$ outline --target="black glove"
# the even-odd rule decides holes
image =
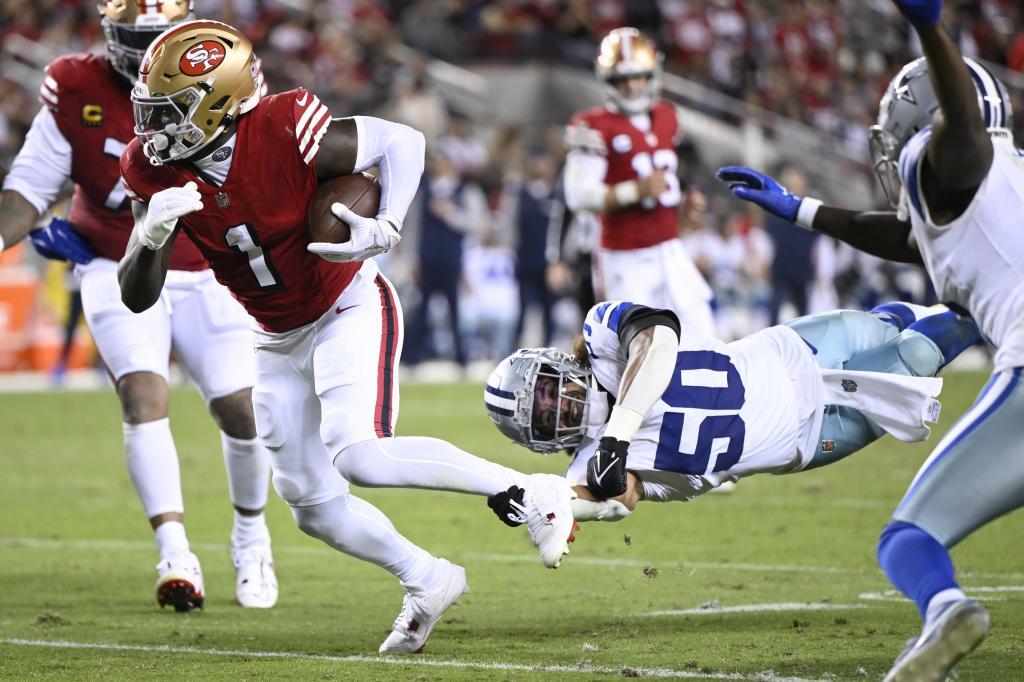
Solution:
[[[618,440],[612,437],[602,437],[599,442],[598,452],[589,461],[587,467],[587,485],[591,492],[599,499],[607,499],[617,497],[625,493],[627,489],[627,472],[626,465],[628,442]]]
[[[517,486],[511,486],[508,490],[497,493],[488,497],[488,505],[503,523],[511,527],[516,527],[526,522],[526,509],[524,499],[525,491]]]

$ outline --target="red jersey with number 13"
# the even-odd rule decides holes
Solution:
[[[218,187],[203,180],[192,165],[185,162],[153,166],[145,156],[137,139],[131,142],[121,159],[122,176],[132,197],[147,202],[158,191],[195,181],[205,208],[179,220],[185,233],[192,239],[209,262],[218,280],[225,285],[264,329],[277,333],[289,331],[315,321],[331,307],[363,263],[331,263],[306,250],[309,240],[306,225],[307,207],[318,184],[314,162],[321,138],[330,123],[330,110],[303,88],[263,98],[257,106],[239,119],[230,170],[224,184]]]
[[[569,149],[604,156],[608,163],[604,184],[610,185],[649,176],[656,170],[664,172],[669,188],[656,199],[650,198],[626,208],[602,214],[601,246],[606,249],[625,250],[649,247],[678,237],[678,206],[682,198],[677,176],[678,159],[675,149],[680,132],[676,107],[661,99],[650,111],[650,126],[648,131],[636,126],[629,116],[614,112],[605,107],[596,107],[575,114],[570,121],[566,137]]]

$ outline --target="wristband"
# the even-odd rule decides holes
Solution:
[[[816,215],[823,202],[817,199],[806,197],[800,203],[796,216],[795,224],[800,227],[813,232],[813,222]]]
[[[620,441],[630,442],[642,424],[644,415],[630,408],[619,405],[615,405],[612,409],[603,436],[612,437]]]
[[[619,207],[625,207],[637,203],[640,198],[639,187],[637,181],[623,181],[613,186],[613,193],[616,202]]]

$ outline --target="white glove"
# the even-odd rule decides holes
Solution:
[[[147,214],[140,227],[139,234],[139,242],[151,250],[157,250],[162,247],[173,232],[179,218],[185,215],[203,209],[203,204],[195,182],[191,181],[182,186],[164,189],[154,194],[148,203]]]
[[[339,244],[324,242],[313,242],[308,245],[307,250],[331,262],[345,262],[365,260],[390,250],[400,241],[401,237],[397,229],[387,219],[363,217],[353,213],[346,205],[336,202],[331,207],[332,214],[350,226],[350,239],[346,242]]]

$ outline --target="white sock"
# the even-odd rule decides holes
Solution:
[[[628,516],[631,512],[624,504],[616,500],[593,501],[576,498],[571,501],[571,506],[574,519],[579,522],[590,521],[618,521]]]
[[[506,490],[513,485],[526,487],[527,475],[472,455],[443,440],[426,437],[398,437],[369,440],[354,444],[341,451],[333,462],[343,477],[355,484],[368,487],[388,487],[421,488],[459,492],[481,495],[492,495]]]
[[[270,538],[264,514],[250,515],[244,515],[235,510],[233,527],[231,535],[231,549],[245,548],[253,545],[269,545]]]
[[[184,513],[178,459],[168,419],[164,419],[138,424],[123,424],[123,431],[127,466],[130,476],[147,518],[171,512]]]
[[[316,505],[290,508],[300,530],[344,553],[375,564],[396,575],[406,589],[413,592],[432,588],[440,582],[439,560],[401,536],[384,514],[370,503],[351,495],[344,495]]]
[[[222,432],[221,439],[231,501],[237,507],[253,511],[262,510],[267,504],[270,474],[270,454],[260,443],[258,439],[240,439],[232,437]]]
[[[951,602],[966,599],[965,593],[960,588],[948,588],[934,595],[930,600],[926,611],[925,624],[925,628],[929,627],[947,604]]]
[[[174,555],[189,553],[190,549],[184,526],[181,522],[175,521],[166,521],[155,529],[155,537],[161,560]]]

